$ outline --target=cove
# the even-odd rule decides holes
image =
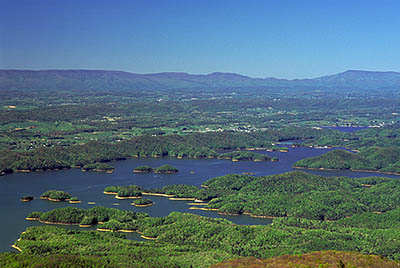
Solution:
[[[207,179],[232,173],[240,174],[246,172],[252,172],[256,176],[276,174],[292,171],[291,167],[294,162],[307,157],[318,156],[330,150],[322,149],[299,147],[290,149],[288,153],[276,152],[259,152],[278,157],[280,162],[256,162],[248,161],[234,162],[226,160],[208,159],[143,158],[136,158],[110,163],[115,168],[115,172],[111,174],[92,172],[82,172],[78,169],[27,173],[16,173],[0,177],[0,210],[2,214],[2,220],[0,224],[0,234],[2,238],[0,244],[0,251],[9,251],[13,250],[10,246],[28,226],[37,225],[41,223],[24,220],[31,211],[47,211],[58,207],[73,206],[84,208],[89,208],[95,205],[145,212],[152,216],[159,217],[168,215],[172,211],[186,212],[211,217],[222,217],[239,224],[269,224],[271,219],[252,218],[246,215],[236,216],[220,215],[212,211],[189,210],[189,201],[173,201],[163,197],[151,196],[145,197],[153,200],[155,206],[140,208],[130,205],[131,200],[119,200],[110,195],[103,194],[103,190],[106,186],[135,184],[147,188],[160,187],[171,184],[190,184],[198,186]],[[66,191],[83,201],[79,204],[71,204],[64,202],[51,202],[37,198],[44,192],[51,189]],[[168,163],[178,168],[180,172],[176,174],[132,173],[133,168],[142,165],[147,165],[157,167]],[[338,171],[306,171],[323,176],[337,176],[360,177],[374,176],[400,178],[400,176],[366,172]],[[36,199],[30,202],[23,203],[18,200],[25,195],[33,195]],[[131,239],[138,239],[132,233]],[[95,204],[88,204],[88,202],[95,202]]]

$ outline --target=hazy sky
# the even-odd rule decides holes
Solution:
[[[255,77],[302,78],[335,73],[351,69],[400,71],[400,1],[369,0],[269,1],[178,0],[132,0],[128,1],[108,0],[0,0],[0,69],[105,69],[122,70],[140,73],[165,72],[187,72],[191,73],[234,72]]]

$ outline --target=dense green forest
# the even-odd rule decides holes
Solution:
[[[139,206],[139,207],[143,207],[150,206],[154,204],[151,199],[142,198],[144,199],[138,199],[133,201],[132,205]]]
[[[51,201],[65,201],[69,200],[72,196],[68,193],[64,191],[50,190],[49,190],[45,192],[39,197],[42,199],[47,199]]]
[[[104,163],[94,162],[96,163],[88,164],[84,165],[81,170],[84,171],[91,171],[104,172],[111,173],[115,170],[114,169],[111,165]]]
[[[135,221],[139,218],[146,217],[147,215],[143,213],[138,213],[131,211],[125,211],[112,208],[99,207],[95,207],[87,210],[74,207],[65,207],[56,209],[46,212],[37,212],[35,211],[30,213],[27,218],[39,220],[43,222],[56,223],[72,224],[89,225],[95,225],[99,223],[103,224],[99,227],[107,229],[107,228],[102,226],[110,221],[115,223],[119,225],[119,229],[136,230],[137,226]]]
[[[141,187],[134,185],[129,185],[127,186],[109,186],[104,189],[104,193],[109,194],[115,194],[116,196],[116,198],[131,198],[135,197],[140,198],[142,195],[143,190]]]
[[[158,173],[162,173],[167,174],[176,173],[180,171],[175,167],[171,165],[167,164],[156,168],[153,168],[149,166],[139,166],[135,168],[134,168],[133,172],[138,173],[152,173],[150,172]]]
[[[343,150],[334,150],[326,153],[320,156],[303,159],[295,163],[294,167],[318,169],[341,169],[362,170],[395,173],[400,173],[400,147],[376,147],[374,146],[363,149],[358,153],[353,153]]]
[[[157,173],[163,173],[165,174],[176,173],[180,171],[175,167],[171,165],[167,164],[165,165],[163,165],[154,169],[154,172]]]
[[[324,177],[296,171],[283,174],[257,177],[233,174],[214,178],[204,182],[201,189],[190,185],[169,185],[159,189],[149,189],[143,191],[170,195],[183,198],[193,198],[209,202],[202,209],[216,210],[220,213],[235,214],[248,214],[263,217],[279,217],[292,216],[302,218],[325,220],[335,220],[365,212],[384,212],[400,207],[400,200],[397,194],[400,190],[400,181],[396,179],[391,179],[375,177],[360,178],[334,177]]]
[[[159,188],[154,188],[146,190],[143,190],[147,192],[147,193],[164,194],[168,196],[172,196],[178,198],[195,198],[195,197],[199,191],[199,188],[195,186],[191,185],[180,184],[176,184],[174,185],[167,185],[163,187]]]
[[[234,161],[250,160],[255,161],[278,161],[278,158],[271,158],[264,154],[254,153],[256,152],[242,151],[232,151],[234,152],[224,153],[220,154],[217,158],[222,159],[226,159]]]
[[[231,214],[247,214],[262,217],[284,217],[291,216],[299,218],[322,220],[337,220],[365,212],[379,213],[389,211],[400,207],[400,196],[396,193],[400,192],[400,180],[377,177],[356,178],[338,177],[324,177],[297,171],[282,174],[258,177],[234,174],[213,178],[203,183],[202,188],[191,185],[169,185],[155,189],[143,189],[137,185],[121,186],[111,186],[106,188],[104,192],[116,192],[123,191],[128,194],[129,189],[134,189],[129,196],[136,197],[142,192],[164,194],[168,197],[185,198],[192,198],[208,202],[202,209],[216,210],[220,213]]]
[[[371,215],[367,214],[337,221],[327,221],[311,220],[288,217],[274,219],[272,224],[264,226],[246,226],[234,224],[224,219],[216,219],[175,212],[166,217],[154,218],[128,211],[120,211],[112,209],[96,208],[87,210],[69,209],[64,208],[38,214],[42,217],[56,221],[73,221],[77,223],[89,215],[97,215],[95,211],[100,211],[101,218],[95,219],[105,221],[107,216],[109,220],[98,226],[106,227],[110,230],[118,230],[118,224],[122,221],[133,230],[140,232],[145,237],[156,238],[156,240],[147,242],[138,242],[125,239],[123,235],[116,233],[107,233],[79,230],[71,230],[50,226],[29,227],[25,233],[21,234],[21,239],[16,242],[16,246],[22,250],[22,256],[45,256],[61,254],[67,254],[78,255],[87,261],[84,257],[91,257],[100,264],[110,263],[112,265],[142,267],[191,267],[205,267],[223,260],[247,256],[251,256],[259,258],[267,258],[284,254],[300,254],[314,251],[327,250],[355,251],[368,254],[375,254],[387,257],[391,259],[399,260],[400,245],[398,239],[400,232],[398,220],[399,209],[375,215],[371,220],[366,220]]]
[[[153,168],[150,166],[145,165],[143,166],[139,166],[134,168],[133,172],[140,173],[149,173],[153,172]]]

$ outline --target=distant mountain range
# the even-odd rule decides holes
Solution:
[[[0,70],[0,90],[63,90],[67,91],[100,90],[105,90],[109,91],[116,90],[132,91],[143,90],[158,90],[216,88],[220,89],[229,88],[279,88],[329,90],[335,89],[362,90],[400,90],[400,72],[379,72],[355,70],[350,70],[337,74],[310,79],[292,79],[294,80],[271,78],[255,78],[233,73],[223,73],[217,72],[204,75],[197,75],[185,73],[172,72],[149,74],[141,74],[119,71],[97,70]]]

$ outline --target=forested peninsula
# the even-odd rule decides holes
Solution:
[[[400,191],[400,180],[377,177],[356,178],[338,177],[324,177],[299,171],[295,171],[282,174],[258,177],[234,174],[213,178],[204,182],[201,188],[191,185],[180,184],[176,185],[168,185],[161,188],[147,189],[135,185],[123,186],[109,186],[103,192],[114,194],[119,198],[138,198],[142,195],[158,195],[174,199],[195,200],[204,202],[202,206],[195,206],[190,209],[209,210],[224,214],[246,214],[256,217],[264,217],[268,218],[293,216],[293,217],[317,220],[336,220],[352,216],[356,214],[365,212],[380,213],[392,210],[400,207],[400,197],[396,193]]]
[[[364,149],[363,149],[358,153],[354,153],[343,150],[334,150],[319,156],[310,158],[303,159],[293,164],[293,166],[297,168],[320,169],[340,170],[369,171],[400,174],[400,147],[369,147]]]

